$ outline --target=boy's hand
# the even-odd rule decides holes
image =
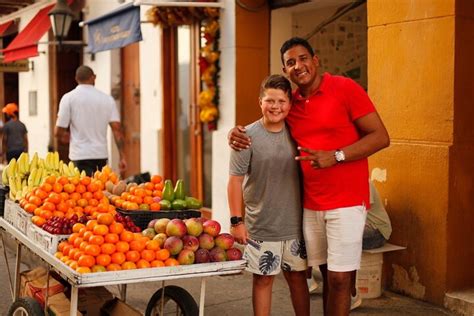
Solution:
[[[298,150],[308,153],[310,155],[300,156],[296,156],[295,159],[301,161],[307,160],[311,161],[311,166],[316,169],[326,168],[335,165],[337,162],[334,155],[335,151],[327,151],[310,149],[308,148],[298,147]]]
[[[245,131],[245,127],[238,125],[230,130],[228,134],[228,142],[230,147],[234,150],[240,151],[240,150],[249,148],[251,144],[251,142],[250,138],[246,136]]]
[[[243,223],[236,226],[232,226],[230,230],[230,231],[234,238],[236,242],[240,243],[241,244],[247,244],[248,233],[244,224]]]

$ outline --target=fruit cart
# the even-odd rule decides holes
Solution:
[[[48,265],[48,275],[51,270],[57,273],[71,285],[70,310],[70,316],[77,314],[79,288],[83,288],[113,285],[120,285],[120,295],[122,300],[126,301],[126,284],[161,281],[161,288],[152,295],[147,307],[145,315],[163,315],[168,302],[174,304],[177,311],[175,315],[204,315],[204,307],[206,284],[206,277],[211,276],[236,274],[241,272],[246,266],[246,260],[230,261],[143,269],[80,274],[65,265],[61,261],[34,242],[18,229],[0,217],[1,239],[4,250],[3,237],[5,233],[10,235],[17,241],[15,270],[13,281],[7,264],[8,272],[13,301],[10,311],[12,315],[28,315],[32,316],[43,315],[43,310],[37,302],[32,299],[19,297],[20,285],[20,267],[22,248],[26,247],[41,258]],[[185,289],[175,286],[165,286],[166,281],[184,278],[197,278],[201,278],[201,285],[199,305],[195,302],[193,298]],[[46,289],[45,299],[47,307],[48,291]],[[48,279],[47,289],[49,286],[49,277]],[[8,260],[5,253],[5,260]]]

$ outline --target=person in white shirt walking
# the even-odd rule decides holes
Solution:
[[[124,138],[120,121],[120,117],[114,101],[112,97],[100,91],[94,87],[96,76],[91,68],[83,65],[77,68],[75,78],[78,85],[75,89],[67,93],[61,98],[55,130],[55,135],[59,142],[63,142],[67,139],[68,127],[70,131],[69,157],[80,170],[84,170],[88,175],[92,175],[95,171],[100,169],[107,164],[108,155],[107,136],[107,126],[111,127],[114,138],[117,145],[120,157],[119,167],[121,174],[126,170],[127,164],[124,155]]]

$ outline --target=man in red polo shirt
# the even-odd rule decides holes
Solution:
[[[324,282],[323,292],[324,310],[326,315],[348,315],[350,307],[351,281],[355,270],[359,269],[362,247],[362,238],[366,214],[366,208],[370,206],[369,197],[369,178],[367,157],[389,145],[389,136],[374,106],[363,89],[351,79],[326,73],[322,75],[318,72],[319,61],[312,48],[306,40],[294,37],[283,43],[280,51],[284,72],[297,87],[294,92],[293,105],[286,120],[292,136],[298,144],[301,155],[294,159],[301,161],[304,184],[304,208],[303,227],[307,250],[309,266],[319,266]],[[229,139],[231,146],[237,150],[251,145],[250,140],[244,134],[237,132],[242,128],[234,128]]]

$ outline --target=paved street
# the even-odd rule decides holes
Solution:
[[[205,311],[207,315],[215,316],[234,315],[252,315],[251,296],[251,274],[244,273],[236,276],[216,277],[208,278],[207,285]],[[427,315],[431,316],[456,315],[444,309],[438,307],[389,292],[384,292],[381,298],[364,300],[361,307],[355,310],[351,315],[373,315],[394,316]],[[155,291],[160,287],[162,283],[129,284],[127,300],[133,307],[143,312],[146,308],[146,304]],[[283,277],[279,276],[274,285],[273,296],[272,315],[293,315],[288,290]],[[2,249],[0,249],[0,284],[0,315],[6,315],[11,299],[6,267]],[[191,293],[197,302],[199,301],[200,279],[187,279],[169,283],[179,285]],[[311,299],[312,315],[322,315],[322,299],[320,294],[312,294]],[[14,256],[8,252],[8,259],[11,267],[14,267]],[[110,287],[111,292],[117,292],[117,287]],[[27,260],[33,261],[31,255]]]

